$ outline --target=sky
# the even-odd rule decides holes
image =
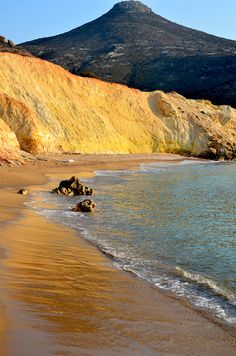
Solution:
[[[12,40],[16,43],[19,43],[38,38],[46,37],[62,33],[68,31],[92,20],[100,16],[109,10],[118,0],[15,0],[3,0],[1,4],[0,21],[0,34]],[[170,20],[182,25],[207,32],[218,36],[236,40],[236,24],[235,20],[236,8],[236,0],[143,0],[142,2],[153,9],[154,12]]]

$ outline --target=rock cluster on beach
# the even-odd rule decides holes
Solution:
[[[88,195],[92,195],[94,194],[94,190],[89,188],[85,185],[77,178],[74,176],[70,178],[71,179],[61,181],[58,187],[52,190],[53,195],[54,194],[65,195],[73,196]]]
[[[92,195],[94,194],[94,190],[89,188],[85,185],[77,178],[73,175],[71,178],[67,180],[63,180],[60,182],[58,187],[52,190],[52,193],[55,194],[70,196],[75,196]],[[72,210],[72,211],[77,212],[93,212],[96,206],[96,205],[91,199],[87,199],[83,201],[78,203]]]

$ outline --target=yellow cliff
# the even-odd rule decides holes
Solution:
[[[116,84],[108,83],[94,79],[77,77],[57,65],[32,57],[26,57],[9,53],[0,53],[0,146],[15,150],[19,148],[31,153],[54,152],[107,153],[130,153],[177,152],[216,158],[234,158],[236,139],[236,110],[228,106],[215,106],[207,101],[188,100],[176,93],[166,94],[160,91],[147,93]]]

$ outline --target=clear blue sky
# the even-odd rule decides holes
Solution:
[[[16,43],[57,34],[70,30],[94,19],[108,11],[113,5],[120,1],[112,0],[14,0],[4,0],[1,2],[0,23],[0,33],[6,37],[11,39]],[[183,25],[223,37],[236,40],[236,24],[235,20],[236,12],[236,0],[143,0],[143,2],[150,7],[158,14],[168,19]]]

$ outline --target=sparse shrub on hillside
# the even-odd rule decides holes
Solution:
[[[10,47],[14,47],[15,46],[13,42],[10,40],[8,39],[7,41],[5,37],[0,35],[0,44],[8,45]]]
[[[87,71],[83,71],[79,73],[79,76],[93,78],[99,79],[99,76],[93,72]]]

